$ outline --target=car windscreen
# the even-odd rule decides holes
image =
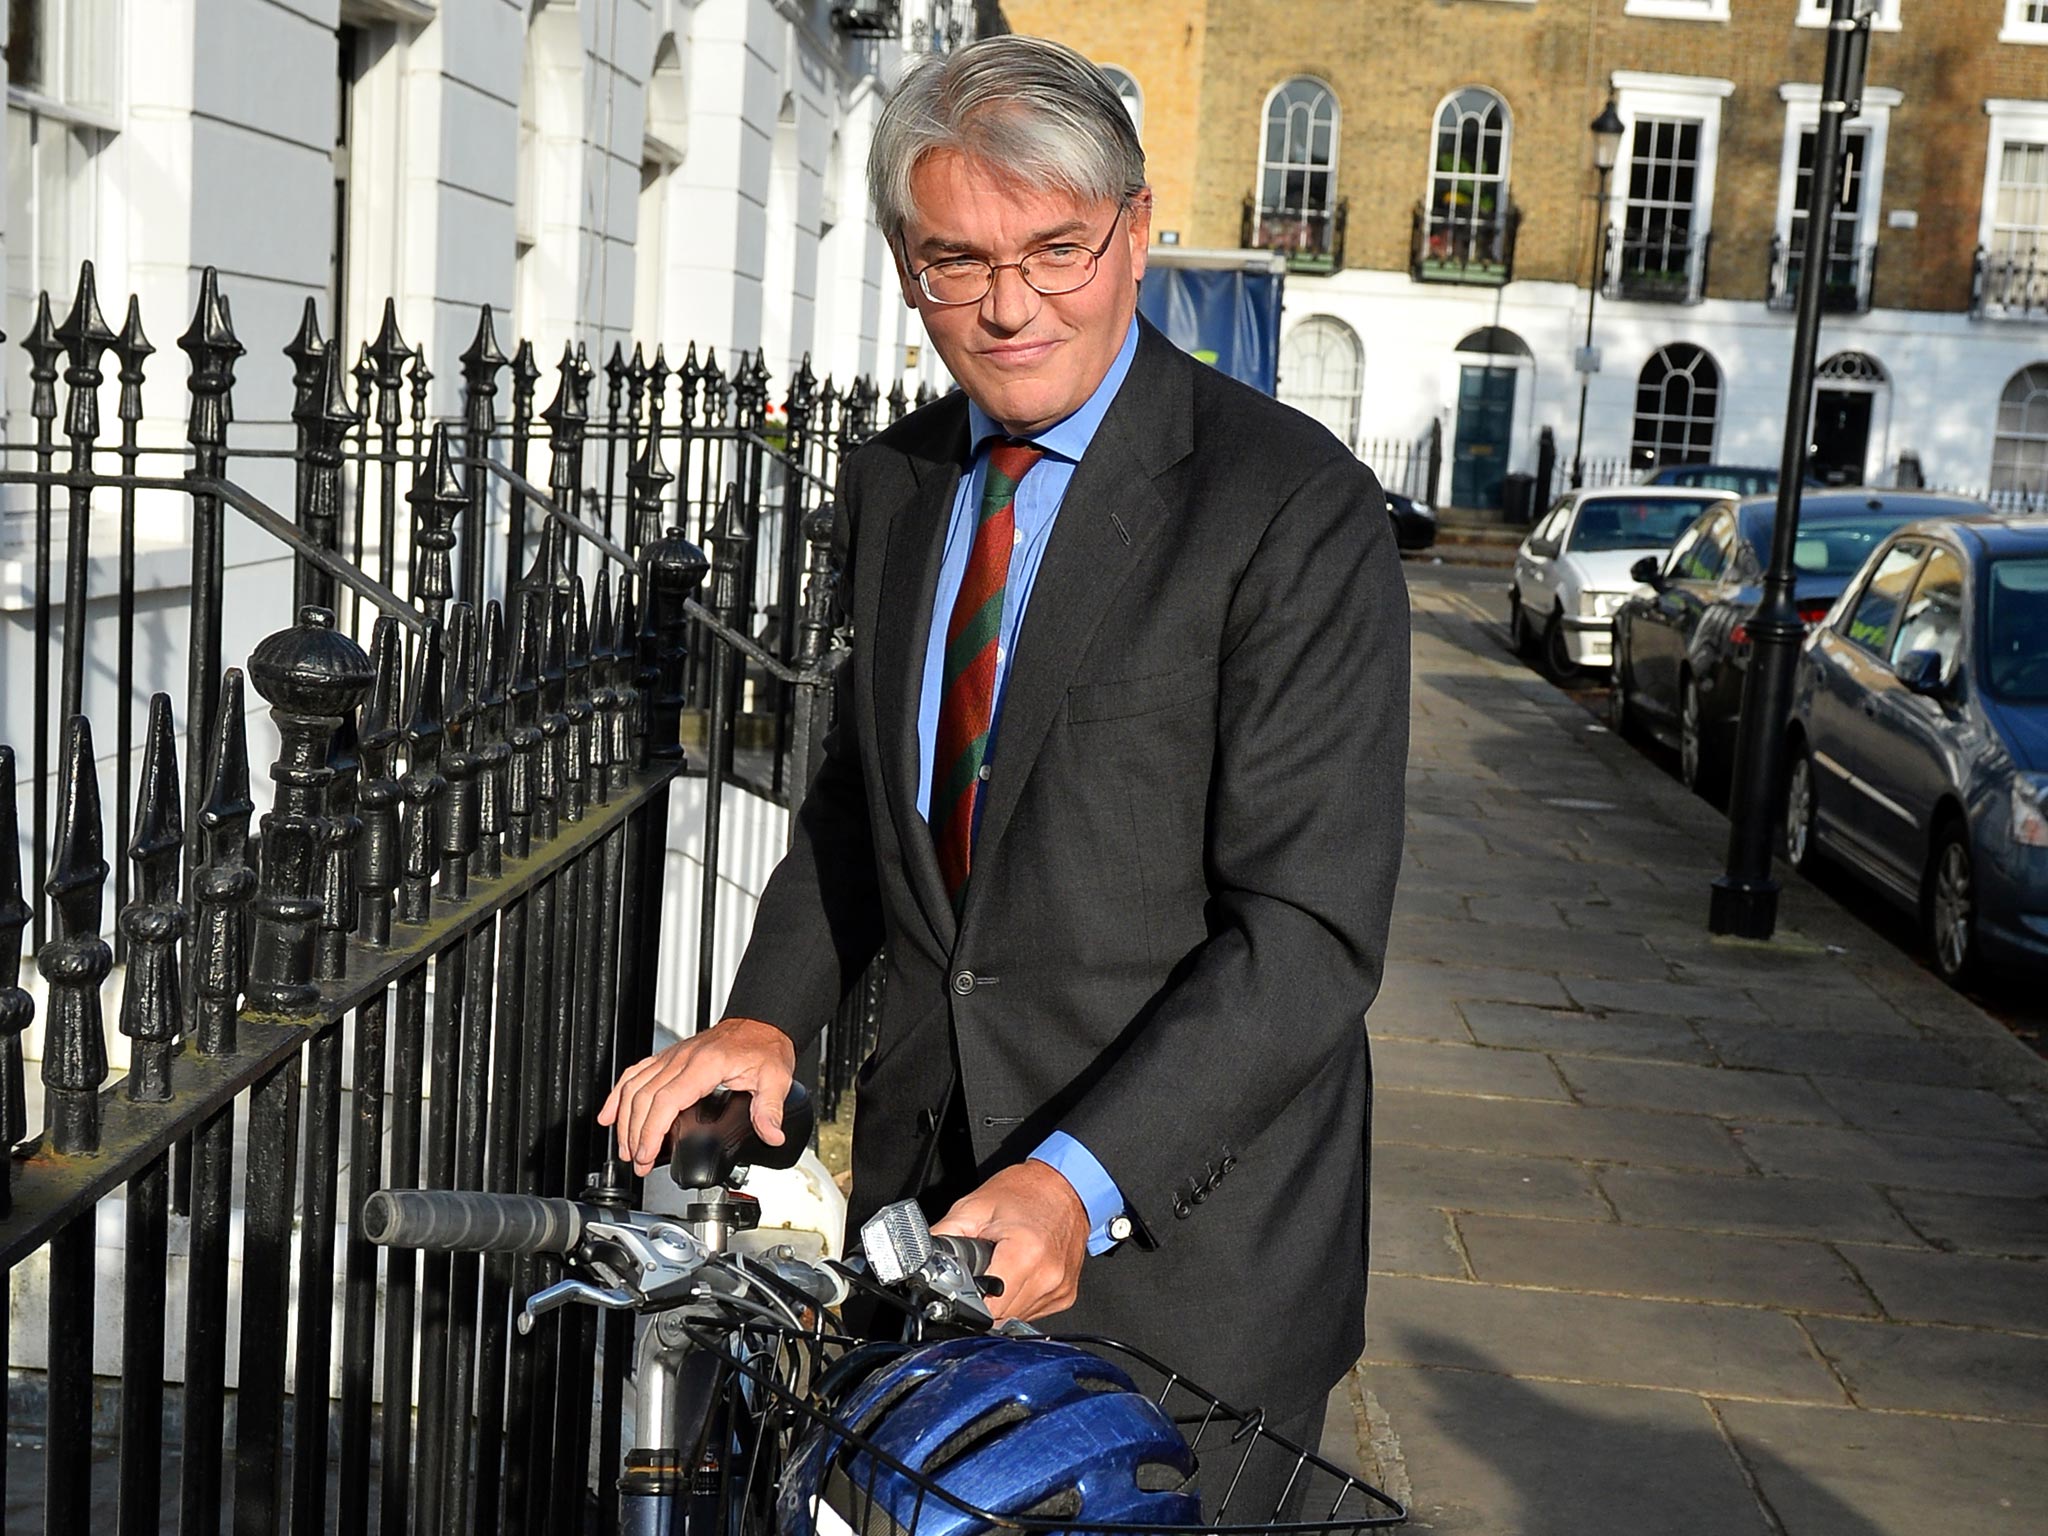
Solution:
[[[1682,472],[1666,482],[1671,484],[1725,490],[1745,497],[1775,492],[1778,476],[1770,471],[1715,468],[1707,468]]]
[[[1870,553],[1891,533],[1911,519],[1902,513],[1880,518],[1802,521],[1794,545],[1794,568],[1798,575],[1847,579],[1859,571]],[[1746,530],[1760,568],[1768,564],[1772,521],[1766,519]]]
[[[1623,496],[1591,499],[1581,507],[1569,537],[1568,549],[1576,553],[1631,549],[1653,550],[1668,547],[1699,514],[1722,498],[1631,498]]]
[[[2048,701],[2048,557],[2005,558],[1991,563],[1986,582],[1985,679],[1993,693],[2005,699],[2033,702]]]

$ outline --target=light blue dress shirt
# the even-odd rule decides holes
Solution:
[[[1031,439],[1046,454],[1021,480],[1013,506],[1015,537],[998,636],[995,696],[984,774],[992,774],[1000,760],[1000,726],[1009,663],[1047,544],[1071,478],[1129,371],[1137,348],[1138,332],[1135,318],[1113,363],[1089,399],[1071,415]],[[946,534],[922,678],[919,713],[919,812],[929,819],[933,755],[937,737],[946,631],[971,552],[987,470],[989,440],[1003,436],[1003,429],[971,401],[969,415],[973,457],[958,486]],[[1097,1255],[1117,1243],[1110,1226],[1124,1213],[1124,1199],[1111,1176],[1077,1139],[1055,1131],[1031,1155],[1059,1171],[1081,1197],[1091,1225],[1087,1251]],[[982,801],[977,798],[977,830]]]

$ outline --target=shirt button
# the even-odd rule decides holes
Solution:
[[[991,766],[985,763],[977,769],[977,777],[980,781],[984,782],[988,781],[991,775]]]
[[[1020,547],[1024,541],[1024,536],[1021,530],[1017,530],[1013,532],[1013,548]]]
[[[964,997],[972,993],[976,988],[977,980],[971,971],[963,970],[954,975],[952,979],[952,988],[957,995]]]

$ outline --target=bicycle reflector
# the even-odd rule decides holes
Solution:
[[[1191,1486],[1195,1457],[1174,1424],[1119,1368],[1078,1347],[1046,1340],[980,1336],[952,1339],[914,1349],[874,1371],[827,1422],[809,1430],[785,1472],[777,1507],[778,1536],[978,1536],[995,1528],[976,1510],[999,1519],[1056,1522],[1065,1530],[1109,1523],[1159,1528],[1200,1526],[1201,1501]]]

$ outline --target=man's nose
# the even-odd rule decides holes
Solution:
[[[1031,322],[1042,305],[1043,297],[1025,281],[1020,270],[1015,265],[996,268],[992,275],[991,287],[982,304],[982,316],[993,326],[1005,332],[1015,332]]]

